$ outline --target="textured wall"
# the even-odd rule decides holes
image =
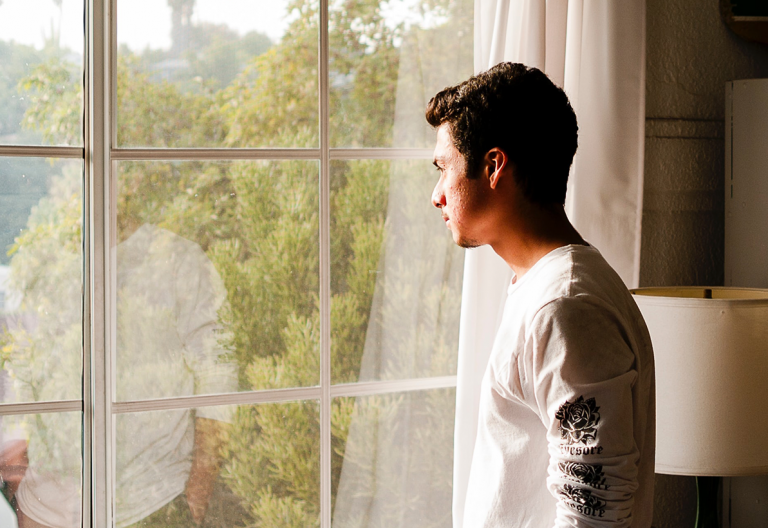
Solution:
[[[726,80],[768,77],[768,46],[746,42],[733,34],[721,21],[717,0],[647,0],[647,87],[644,209],[640,276],[641,286],[723,284],[724,93]],[[675,528],[694,525],[696,501],[694,478],[658,475],[656,482],[654,524],[655,528]]]
[[[641,285],[718,285],[723,283],[724,94],[726,81],[741,78],[768,77],[768,46],[746,42],[733,34],[720,19],[717,0],[647,0],[647,93],[646,160],[641,272]]]

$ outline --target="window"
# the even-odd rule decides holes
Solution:
[[[32,521],[49,526],[185,526],[202,519],[204,526],[450,526],[454,386],[463,254],[454,244],[428,201],[435,178],[430,164],[434,134],[423,120],[423,106],[438,89],[467,77],[472,71],[472,0],[311,1],[173,0],[1,0],[0,15],[0,314],[0,470],[13,504]]]

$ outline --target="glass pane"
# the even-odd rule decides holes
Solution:
[[[119,163],[117,218],[117,400],[132,400],[197,394],[318,385],[319,379],[318,248],[318,163],[313,161],[255,162],[123,162]]]
[[[83,86],[84,12],[84,0],[3,0],[0,4],[0,144],[82,145]]]
[[[83,256],[82,225],[83,165],[81,161],[48,160],[32,158],[0,158],[0,368],[0,402],[13,402],[82,399],[82,280]]]
[[[331,145],[335,147],[433,147],[435,135],[424,119],[425,105],[435,93],[447,86],[464,80],[473,73],[473,0],[434,0],[426,3],[413,0],[382,0],[371,2],[330,2],[331,9],[330,58]]]
[[[317,90],[318,28],[317,2],[280,0],[253,2],[249,0],[118,0],[118,142],[120,146],[183,147],[318,147],[318,95]]]
[[[81,526],[82,491],[81,484],[82,449],[82,414],[78,412],[6,416],[0,416],[0,474],[4,483],[2,492],[13,507],[20,527],[42,527],[77,528]]]
[[[219,527],[253,526],[306,528],[319,525],[319,405],[315,400],[291,403],[218,407],[125,414],[116,415],[116,439],[115,525],[119,528],[130,526],[145,528],[188,528],[192,526]]]
[[[455,388],[350,398],[338,398],[333,401],[332,423],[334,455],[332,463],[333,523],[334,528],[382,527],[387,526],[451,528],[451,517]]]
[[[336,383],[385,379],[402,379],[455,374],[458,343],[458,326],[464,254],[453,242],[438,211],[431,205],[430,196],[437,177],[429,160],[383,161],[360,160],[332,163],[331,225],[332,331],[332,380]]]

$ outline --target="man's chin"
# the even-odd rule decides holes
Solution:
[[[476,240],[463,238],[457,238],[459,239],[454,238],[455,243],[461,248],[470,249],[479,247],[484,244]]]

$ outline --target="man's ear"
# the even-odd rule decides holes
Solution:
[[[503,174],[504,170],[508,165],[509,161],[505,152],[498,147],[494,147],[485,154],[484,159],[486,169],[489,180],[490,188],[495,189],[499,182]]]

